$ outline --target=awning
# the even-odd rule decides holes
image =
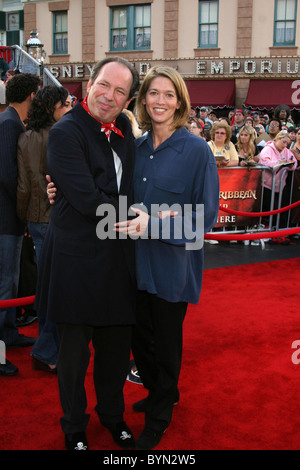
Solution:
[[[82,99],[82,83],[80,82],[61,82],[61,85],[68,90],[70,94],[74,96],[78,99]]]
[[[274,109],[279,105],[285,104],[292,109],[300,109],[300,80],[279,80],[275,79],[273,80],[251,80],[246,100],[244,106],[248,108],[259,109]]]
[[[235,90],[235,80],[185,80],[185,81],[190,97],[192,107],[203,106],[210,106],[214,108],[234,108],[235,106],[236,95]]]

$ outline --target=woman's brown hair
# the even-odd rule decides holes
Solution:
[[[179,109],[175,110],[173,125],[173,129],[179,129],[185,126],[189,118],[190,112],[190,98],[184,81],[180,74],[172,67],[164,66],[155,66],[149,70],[140,88],[136,101],[136,110],[138,123],[143,132],[150,130],[152,126],[150,117],[147,112],[144,102],[147,92],[153,79],[161,76],[170,79],[176,91],[177,97],[180,104]]]

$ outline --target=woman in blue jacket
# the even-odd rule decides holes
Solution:
[[[188,303],[198,304],[201,289],[203,268],[203,237],[216,223],[219,205],[219,183],[216,162],[210,149],[205,141],[189,133],[185,126],[190,114],[190,100],[185,84],[180,74],[172,68],[158,65],[150,70],[143,81],[137,100],[138,121],[145,134],[135,142],[137,150],[134,182],[135,202],[139,204],[132,210],[138,215],[135,219],[117,224],[116,230],[136,239],[136,264],[138,288],[137,303],[137,322],[134,332],[132,350],[144,386],[149,392],[147,397],[134,405],[135,411],[145,411],[145,427],[136,443],[137,448],[143,450],[151,449],[157,445],[171,420],[174,403],[178,401],[179,394],[177,388],[181,365],[182,349],[182,326]]]

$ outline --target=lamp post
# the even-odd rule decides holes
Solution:
[[[38,38],[38,34],[36,31],[32,30],[30,34],[30,38],[28,40],[26,44],[27,51],[30,56],[31,54],[31,56],[42,64],[45,58],[46,54],[43,48],[44,45],[41,42]]]

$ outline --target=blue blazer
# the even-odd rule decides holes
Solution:
[[[49,133],[47,157],[47,166],[57,189],[57,193],[41,255],[41,264],[36,296],[36,307],[39,312],[48,314],[52,321],[98,326],[121,325],[129,325],[135,322],[134,310],[136,286],[135,282],[134,247],[133,240],[116,238],[98,239],[96,231],[97,225],[103,218],[97,216],[97,208],[107,204],[115,208],[118,215],[120,195],[127,197],[127,211],[133,200],[133,175],[135,159],[134,141],[129,120],[123,114],[117,118],[116,126],[122,131],[124,138],[112,133],[110,144],[101,129],[101,125],[78,104],[53,126]],[[120,191],[118,191],[113,155],[111,147],[115,150],[122,162],[123,170]]]
[[[5,111],[0,113],[0,234],[22,235],[24,231],[24,226],[17,216],[16,202],[17,184],[18,169],[17,162],[17,147],[19,135],[26,130],[16,110],[12,107],[8,106]]]

